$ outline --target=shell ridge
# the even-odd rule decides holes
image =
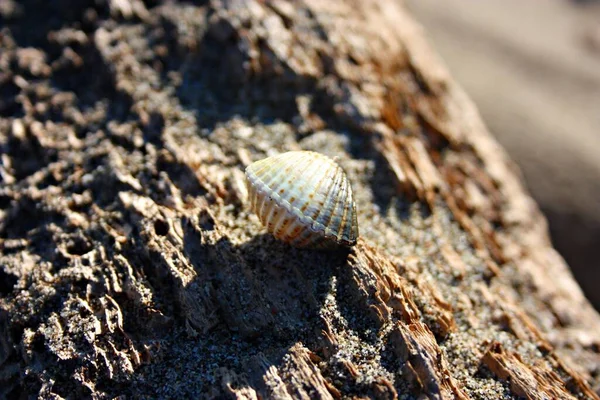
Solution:
[[[325,226],[321,223],[312,219],[311,217],[304,215],[300,209],[296,207],[291,204],[287,200],[283,198],[277,193],[269,193],[270,191],[266,186],[264,182],[258,177],[254,177],[256,180],[256,184],[261,187],[261,192],[269,194],[276,202],[280,202],[286,210],[292,213],[297,217],[304,222],[308,222],[307,227],[311,229],[314,233],[324,233],[326,237],[330,238],[333,237],[337,237],[337,235],[331,231],[331,229]]]
[[[336,204],[341,204],[342,210],[341,216],[337,215],[331,228],[333,232],[339,232],[336,236],[339,241],[343,238],[343,229],[345,226],[346,219],[348,208],[347,200],[348,196],[348,191],[349,185],[345,177],[341,185],[341,190],[339,194],[338,201]]]
[[[255,205],[255,209],[260,221],[264,224],[264,215],[263,210],[268,200],[262,187],[261,188],[262,182],[256,175],[248,174],[248,179],[253,187],[255,194],[256,198]]]
[[[311,160],[309,156],[306,157],[294,165],[294,172],[297,170],[303,171],[305,175],[301,178],[294,175],[291,183],[290,181],[289,192],[298,194],[302,193],[302,190],[306,187],[308,182],[318,173],[318,165],[310,162]],[[299,195],[298,199],[302,198]]]
[[[352,220],[350,221],[348,238],[352,243],[356,243],[359,234],[356,209],[353,192],[350,187],[349,194],[349,203],[352,208],[351,214]]]
[[[329,172],[332,170],[328,166],[326,169],[326,174],[320,178],[317,182],[315,188],[311,191],[314,193],[320,193],[322,184],[327,181],[332,180],[329,176]],[[310,176],[310,181],[307,176],[307,178],[305,183],[302,187],[303,189],[307,182],[308,183],[312,183],[312,179],[316,177],[320,171],[318,167],[318,163],[315,163],[316,166],[314,174]],[[313,221],[318,221],[318,218],[321,212],[321,208],[318,208],[316,214],[308,217]],[[310,200],[304,203],[309,205],[311,202]],[[306,215],[301,209],[302,215]]]
[[[264,182],[268,192],[273,191],[272,185],[280,180],[283,175],[287,174],[285,168],[277,169],[273,169],[273,164],[269,164],[262,172],[262,174],[256,174],[256,176]]]
[[[347,190],[342,204],[344,204],[343,211],[342,219],[340,223],[339,236],[339,240],[343,240],[351,242],[355,242],[355,237],[352,236],[352,224],[355,223],[350,218],[354,219],[355,213],[356,215],[352,189],[349,183],[345,186]]]
[[[250,198],[251,206],[263,224],[275,237],[301,247],[320,247],[332,245],[334,240],[337,244],[355,245],[358,232],[356,211],[352,189],[343,169],[335,162],[323,154],[306,151],[298,151],[279,154],[256,162],[246,168],[247,182],[251,185]]]
[[[340,172],[337,168],[333,170],[333,179],[331,179],[331,183],[328,185],[325,199],[322,210],[320,210],[319,217],[321,217],[321,224],[325,227],[333,231],[329,225],[335,213],[338,199],[337,193],[337,189],[339,186],[340,181],[344,176],[338,172]]]

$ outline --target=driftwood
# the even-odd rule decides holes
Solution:
[[[566,266],[549,242],[545,220],[522,186],[518,172],[487,131],[471,102],[451,79],[424,41],[422,32],[397,1],[306,1],[292,5],[281,1],[216,1],[204,4],[114,0],[103,2],[77,0],[5,2],[1,2],[0,119],[0,393],[2,397],[83,398],[186,398],[230,396],[240,398],[465,398],[596,399],[600,375],[600,316],[589,306]],[[339,157],[356,193],[362,239],[350,251],[326,252],[293,249],[265,234],[256,217],[245,206],[244,166],[269,154],[305,148]]]

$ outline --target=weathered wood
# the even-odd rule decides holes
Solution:
[[[106,7],[91,1],[29,2],[5,5],[0,58],[2,98],[0,188],[0,376],[2,396],[89,397],[179,398],[229,396],[239,398],[496,398],[595,398],[600,366],[600,316],[591,308],[547,237],[545,220],[523,188],[517,171],[486,130],[474,107],[428,48],[420,29],[396,1],[307,1],[293,5],[280,1],[216,1],[208,4],[170,3],[149,8],[149,1],[111,1]],[[278,151],[308,149],[339,157],[356,193],[362,239],[350,252],[319,252],[293,249],[265,234],[256,217],[247,211],[243,168],[250,162]]]

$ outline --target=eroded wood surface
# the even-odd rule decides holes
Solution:
[[[256,398],[346,398],[350,397],[463,399],[518,398],[597,398],[600,367],[600,318],[585,299],[561,258],[551,247],[542,215],[524,190],[516,170],[486,130],[475,109],[429,49],[419,28],[396,1],[300,2],[294,6],[282,1],[161,4],[138,1],[5,2],[1,37],[0,202],[0,393],[7,398],[20,393],[45,398],[112,397],[153,398],[217,397]],[[293,249],[265,234],[257,218],[247,211],[243,169],[250,162],[284,150],[310,149],[339,157],[355,191],[362,239],[350,252],[319,252]]]

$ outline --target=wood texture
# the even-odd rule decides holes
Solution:
[[[187,398],[227,396],[233,398],[408,398],[463,399],[524,398],[597,398],[600,366],[600,318],[587,301],[548,239],[545,220],[521,184],[518,171],[489,134],[473,106],[429,48],[420,29],[397,1],[305,1],[293,5],[280,1],[217,1],[204,4],[112,1],[105,5],[91,1],[7,2],[2,11],[6,24],[2,32],[0,128],[2,152],[0,202],[0,394],[7,398],[21,394],[46,398]],[[243,170],[250,162],[282,151],[309,149],[338,157],[353,184],[361,236],[353,250],[325,252],[294,249],[264,234],[258,219],[248,209]]]

